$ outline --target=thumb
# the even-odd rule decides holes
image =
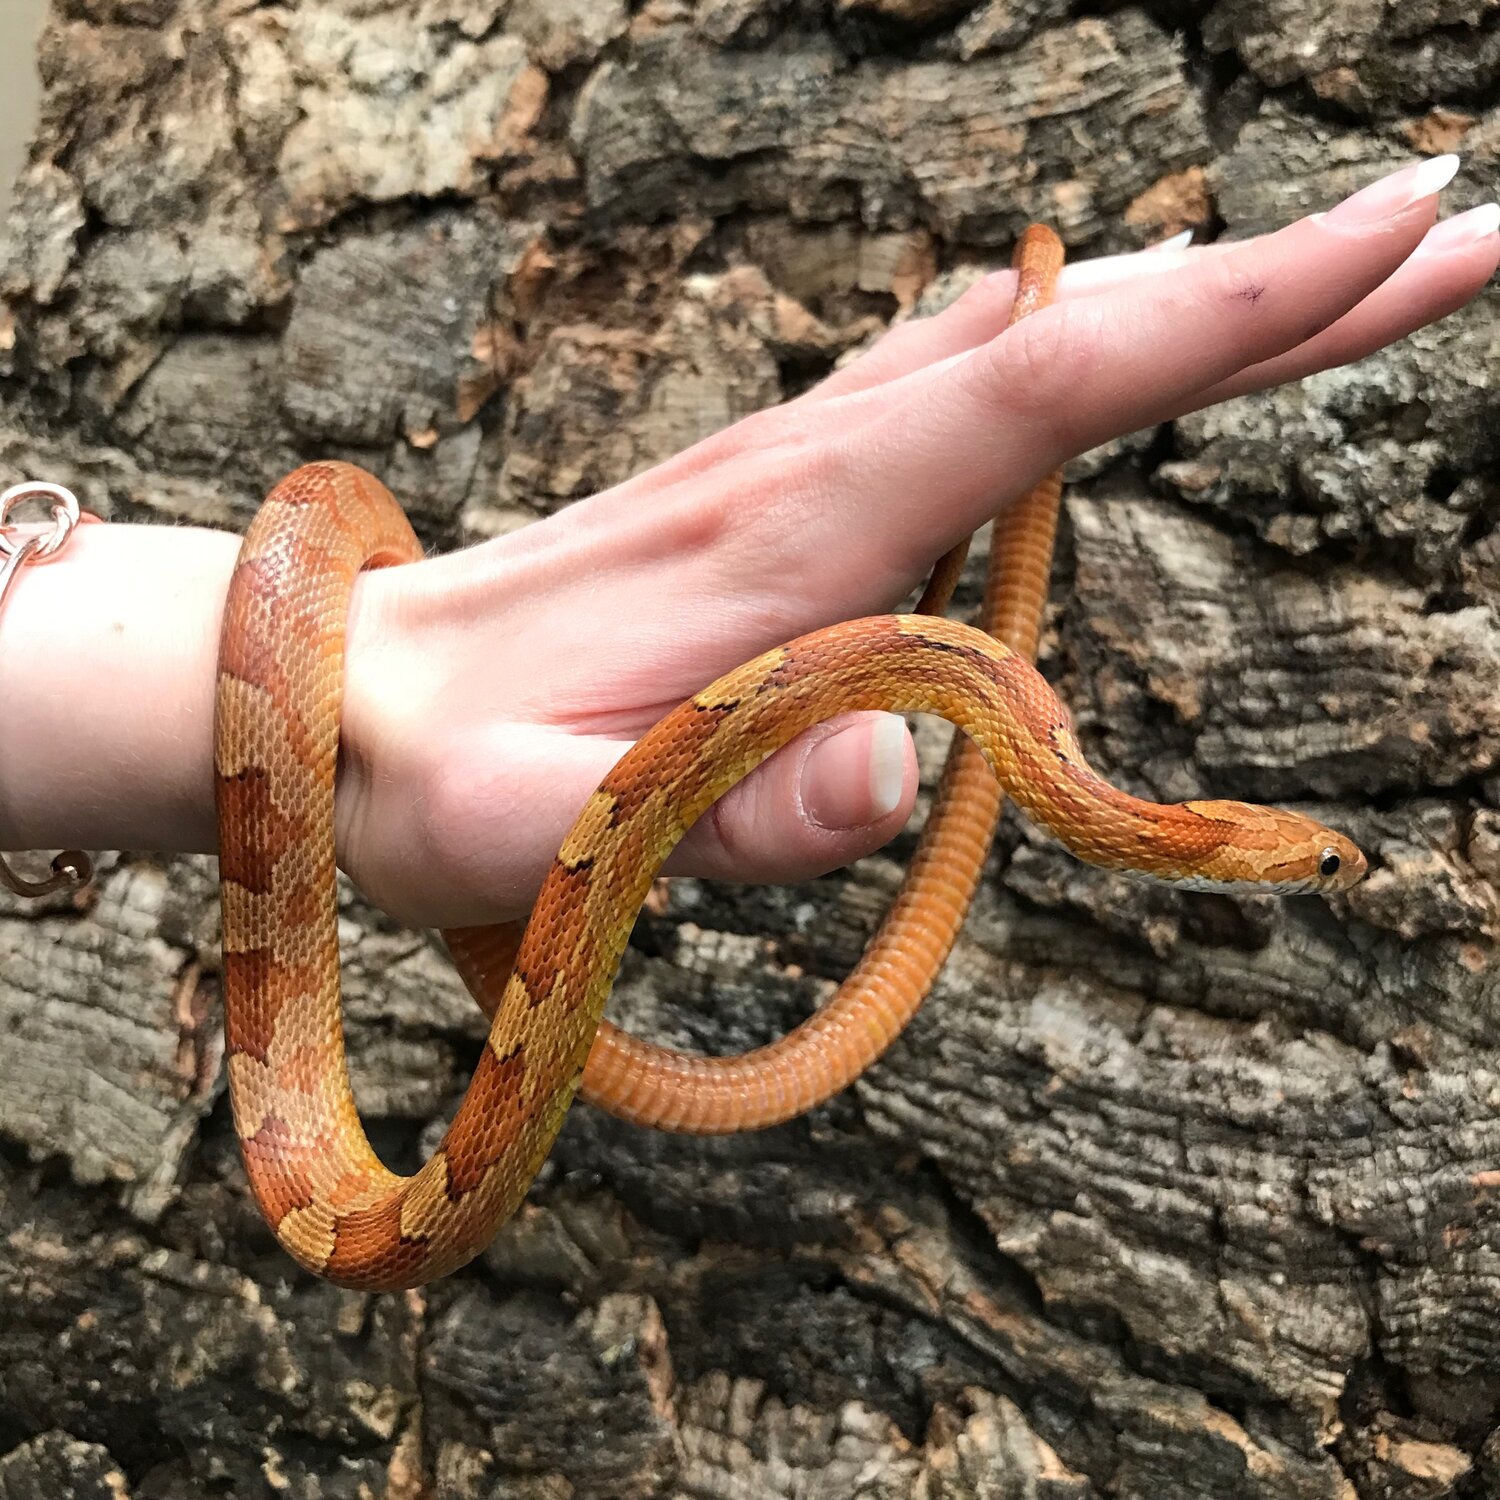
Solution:
[[[569,828],[589,795],[629,747],[627,742],[503,725],[457,748],[447,746],[411,775],[364,776],[352,765],[341,775],[338,804],[340,861],[370,900],[398,919],[422,927],[471,926],[514,919],[527,911]],[[917,781],[915,753],[904,720],[892,713],[868,712],[842,716],[809,730],[764,762],[698,821],[667,863],[666,872],[750,883],[788,883],[812,878],[874,851],[901,830],[914,803]]]
[[[845,865],[881,847],[903,828],[914,802],[918,781],[915,752],[905,721],[895,713],[869,712],[844,715],[811,729],[780,750],[717,803],[690,831],[668,862],[665,872],[749,883],[790,883],[808,879]]]

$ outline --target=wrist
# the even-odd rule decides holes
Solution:
[[[355,582],[349,613],[336,818],[339,861],[372,903],[410,926],[476,925],[524,913],[582,799],[570,757],[589,754],[595,741],[553,724],[532,725],[527,691],[539,688],[517,672],[513,648],[516,622],[527,617],[526,605],[543,598],[561,615],[546,561],[529,575],[516,562],[517,548],[490,543],[407,565],[367,571]],[[582,777],[589,790],[610,764],[606,761]]]
[[[239,543],[229,534],[186,528],[109,525],[82,528],[58,560],[20,570],[0,622],[0,848],[46,848],[211,850],[216,846],[212,797],[212,746],[215,665],[224,599]]]

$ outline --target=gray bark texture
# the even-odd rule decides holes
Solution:
[[[1365,885],[1327,904],[1177,894],[1086,869],[1010,818],[955,958],[911,1030],[854,1089],[807,1119],[752,1138],[700,1141],[655,1136],[576,1107],[525,1209],[471,1269],[417,1294],[356,1296],[295,1272],[249,1204],[223,1097],[213,862],[109,855],[93,896],[0,912],[0,1500],[289,1496],[320,1500],[1412,1500],[1500,1495],[1500,304],[1494,293],[1364,363],[1143,433],[1075,466],[1044,655],[1097,765],[1142,794],[1277,799],[1347,828],[1376,859]],[[1450,209],[1483,200],[1500,177],[1500,0],[300,0],[57,0],[41,44],[44,110],[0,256],[0,479],[57,478],[111,517],[242,526],[272,482],[309,457],[348,456],[383,475],[435,547],[502,533],[638,470],[811,382],[893,320],[941,306],[1042,216],[1083,256],[1134,247],[1185,227],[1247,235],[1321,206],[1417,152],[1465,152]],[[900,876],[904,845],[801,890],[726,890],[679,880],[640,922],[612,1011],[657,1038],[716,1052],[762,1043],[813,1010],[853,962]],[[482,1023],[428,937],[396,929],[347,894],[347,1025],[358,1091],[380,1149],[406,1167],[432,1146],[476,1059]]]

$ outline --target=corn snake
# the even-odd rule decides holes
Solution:
[[[248,533],[226,605],[216,704],[216,795],[219,809],[228,1067],[234,1114],[253,1194],[281,1243],[300,1263],[345,1285],[388,1290],[428,1281],[470,1260],[520,1204],[576,1093],[632,1121],[699,1133],[755,1129],[800,1114],[857,1078],[909,1021],[951,948],[974,893],[1005,794],[1086,861],[1198,887],[1341,890],[1363,874],[1363,856],[1343,837],[1299,815],[1223,801],[1154,805],[1119,792],[1087,768],[1064,710],[1033,667],[1057,518],[1060,478],[1055,475],[998,520],[980,630],[941,619],[964,556],[962,547],[940,560],[917,612],[839,623],[766,653],[706,687],[648,731],[589,798],[544,881],[529,923],[444,933],[457,966],[492,1024],[477,1070],[439,1149],[412,1178],[390,1173],[369,1145],[356,1111],[343,1054],[332,824],[348,593],[360,569],[419,560],[422,550],[396,503],[376,479],[348,464],[318,463],[301,467],[274,489]],[[653,1047],[610,1027],[601,1015],[636,914],[661,864],[689,826],[767,755],[833,714],[875,709],[939,714],[965,732],[957,737],[907,881],[858,967],[826,1007],[783,1040],[740,1058],[700,1058]],[[1034,227],[1017,252],[1022,281],[1012,319],[1048,301],[1062,255],[1056,237]]]

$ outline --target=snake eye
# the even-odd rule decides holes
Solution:
[[[1342,862],[1338,853],[1331,849],[1323,851],[1319,866],[1320,875],[1325,878],[1330,878],[1337,874],[1341,867]]]

